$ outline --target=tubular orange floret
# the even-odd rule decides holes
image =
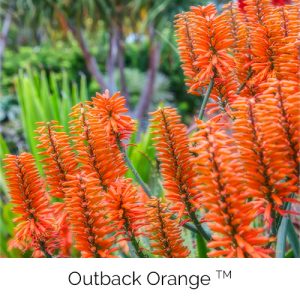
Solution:
[[[61,131],[63,127],[58,125],[56,121],[45,123],[38,123],[39,126],[36,131],[37,135],[37,139],[39,142],[38,148],[42,149],[42,153],[39,153],[45,157],[41,160],[46,177],[47,184],[49,188],[50,193],[53,197],[62,198],[64,197],[63,184],[66,180],[66,175],[69,173],[73,173],[76,169],[76,161],[75,156],[70,145],[69,136],[65,132]]]
[[[82,256],[86,258],[95,257],[111,257],[114,250],[113,245],[115,241],[113,234],[116,228],[112,222],[112,217],[109,210],[108,211],[102,201],[103,194],[100,192],[102,191],[98,184],[98,179],[91,174],[86,175],[82,172],[75,175],[67,175],[67,182],[64,184],[65,188],[66,210],[68,214],[72,232],[74,236],[76,249],[80,251]]]
[[[107,90],[102,94],[96,93],[96,97],[92,97],[92,101],[93,107],[90,111],[90,113],[99,118],[102,124],[110,137],[112,137],[114,143],[116,138],[120,139],[121,141],[129,138],[135,127],[135,123],[133,119],[129,116],[125,115],[128,111],[126,107],[126,99],[118,92],[114,93],[111,97],[108,90]]]
[[[207,254],[211,257],[221,256],[226,257],[263,257],[265,250],[263,246],[268,242],[268,238],[261,236],[263,228],[258,228],[254,229],[251,225],[258,215],[260,210],[261,202],[254,200],[250,202],[247,201],[248,195],[246,186],[242,176],[242,168],[232,139],[226,134],[224,130],[220,130],[220,126],[212,122],[205,123],[197,120],[198,130],[192,139],[193,145],[192,150],[195,155],[194,162],[196,166],[198,175],[197,179],[201,192],[201,203],[205,209],[206,213],[203,220],[213,232],[212,239],[207,245],[211,248],[216,248],[218,249]]]
[[[72,108],[70,126],[72,138],[74,142],[74,148],[77,153],[76,157],[81,169],[87,173],[95,172],[95,176],[98,177],[100,185],[106,191],[111,182],[113,182],[118,178],[123,176],[127,170],[123,160],[122,154],[115,148],[111,146],[108,135],[103,126],[100,119],[89,111],[89,103],[85,104],[81,103]]]
[[[154,140],[158,158],[160,162],[160,168],[163,179],[163,184],[166,194],[167,201],[171,203],[171,209],[178,214],[179,217],[188,216],[199,207],[198,198],[198,191],[194,181],[195,174],[191,160],[191,155],[189,151],[187,132],[186,126],[181,123],[179,116],[174,108],[167,107],[158,110],[152,114],[152,123],[151,127],[154,135],[153,141]]]
[[[103,200],[103,205],[107,210],[107,212],[112,220],[113,224],[116,224],[119,240],[120,241],[125,240],[131,242],[138,257],[145,257],[145,255],[137,237],[145,235],[145,232],[141,230],[146,224],[146,209],[144,200],[146,199],[144,196],[140,197],[138,192],[134,185],[132,184],[130,179],[119,179],[114,183],[112,184],[104,195]]]
[[[149,225],[150,239],[150,244],[153,250],[152,253],[161,257],[174,258],[181,258],[189,256],[189,251],[184,245],[183,240],[181,236],[181,229],[179,223],[175,220],[171,220],[172,214],[168,209],[166,203],[162,203],[158,198],[153,198],[148,200],[147,211]]]
[[[30,250],[34,250],[33,256],[37,257],[53,255],[59,244],[53,213],[51,209],[48,197],[43,183],[39,175],[32,155],[28,153],[23,153],[18,156],[12,155],[8,155],[4,160],[7,179],[13,206],[13,211],[17,217],[13,220],[17,225],[14,231],[14,237],[11,243],[11,247],[18,247],[23,251]]]

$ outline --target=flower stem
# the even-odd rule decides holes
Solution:
[[[45,247],[45,243],[42,241],[39,242],[40,249],[44,255],[46,259],[47,258],[52,258],[52,257],[48,252]]]
[[[135,250],[136,255],[140,258],[146,258],[148,257],[141,249],[138,242],[135,238],[135,237],[132,236],[131,238],[131,242]]]
[[[126,149],[121,145],[121,142],[119,138],[117,138],[117,144],[119,149],[122,153],[125,161],[129,169],[131,170],[135,177],[137,181],[141,186],[148,197],[151,197],[151,192],[149,188],[145,183],[133,165],[131,161],[128,156]]]
[[[209,99],[212,89],[214,85],[214,76],[213,76],[210,81],[206,92],[202,102],[198,118],[201,120],[203,118],[204,114],[205,108]]]
[[[251,69],[250,69],[247,76],[245,80],[240,86],[237,91],[238,96],[239,95],[246,85],[251,76],[252,76],[253,72]]]

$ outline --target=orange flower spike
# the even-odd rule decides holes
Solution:
[[[262,92],[258,97],[262,103],[274,98],[273,105],[278,106],[277,113],[280,112],[280,118],[282,126],[289,144],[289,146],[293,159],[297,166],[297,161],[299,161],[299,153],[300,149],[299,140],[300,116],[300,100],[299,95],[300,89],[298,84],[295,81],[271,79],[266,82],[260,85]],[[294,99],[293,102],[289,100]]]
[[[192,162],[192,157],[189,151],[187,132],[186,126],[181,123],[179,116],[174,108],[167,107],[158,110],[150,115],[152,115],[151,127],[154,135],[153,141],[154,140],[158,158],[160,162],[160,168],[163,179],[163,185],[165,189],[167,201],[171,204],[171,209],[181,217],[183,215],[191,218],[191,216],[199,206],[198,197],[198,190],[194,180],[196,176]]]
[[[243,98],[239,98],[233,105],[234,112],[233,131],[233,136],[236,142],[237,148],[244,170],[244,180],[246,180],[249,190],[249,197],[252,196],[265,200],[266,194],[272,193],[272,190],[264,175],[266,171],[263,162],[262,164],[263,156],[263,152],[258,140],[256,129],[254,126],[253,113],[249,105],[247,100]]]
[[[138,257],[146,257],[146,256],[137,239],[137,237],[146,234],[141,229],[146,226],[146,211],[144,199],[145,194],[140,197],[140,194],[129,179],[120,179],[110,186],[108,192],[104,194],[103,203],[112,219],[113,224],[116,224],[118,235],[123,240],[130,241]]]
[[[294,5],[283,5],[275,7],[275,11],[280,15],[280,23],[282,31],[284,35],[287,39],[287,42],[295,42],[297,39],[299,32],[299,1],[297,6],[295,2]]]
[[[299,140],[300,132],[300,105],[299,101],[300,97],[300,92],[298,92],[288,96],[285,101],[285,105],[287,114],[287,118],[290,128],[291,143],[294,145],[294,148],[297,154],[297,158],[298,164],[300,161],[300,144]]]
[[[150,237],[150,244],[153,249],[152,253],[161,257],[174,258],[181,258],[189,256],[189,250],[184,246],[182,237],[181,236],[181,230],[180,226],[176,221],[171,219],[172,214],[167,208],[166,204],[161,202],[159,199],[154,198],[148,200],[147,210],[149,226]]]
[[[259,84],[268,78],[276,77],[276,71],[275,58],[278,53],[278,49],[277,45],[272,42],[272,37],[270,31],[267,27],[261,25],[257,25],[256,29],[253,31],[253,35],[251,44],[252,48],[251,49],[251,53],[253,54],[253,58],[251,66],[254,72],[253,81],[255,84]]]
[[[252,69],[254,72],[252,83],[256,85],[262,82],[268,78],[274,78],[280,75],[280,68],[279,63],[281,55],[279,50],[286,45],[285,34],[281,20],[282,19],[277,7],[273,6],[268,0],[247,0],[245,9],[247,13],[249,24],[251,30],[250,34],[251,38],[251,52],[253,56]]]
[[[113,142],[117,137],[121,140],[126,140],[131,135],[135,128],[135,121],[129,116],[123,114],[128,112],[128,110],[125,105],[126,105],[126,99],[118,92],[114,93],[111,97],[108,90],[107,90],[102,94],[96,93],[96,97],[92,97],[92,103],[94,107],[90,110],[91,114],[100,118],[101,122],[106,130],[109,136],[113,137]]]
[[[191,9],[194,14],[191,18],[191,22],[193,23],[195,52],[197,56],[195,64],[193,64],[201,70],[196,77],[200,81],[191,88],[196,89],[202,86],[206,86],[209,80],[214,77],[224,78],[234,67],[234,59],[227,53],[229,48],[233,46],[233,41],[230,30],[230,27],[223,14],[217,16],[217,12],[214,6],[209,12],[199,13],[199,9],[192,7]]]
[[[275,57],[278,68],[278,74],[277,78],[283,80],[290,80],[297,81],[299,87],[300,77],[300,69],[299,54],[300,50],[299,45],[299,27],[300,29],[299,15],[300,11],[299,4],[294,3],[294,5],[287,5],[275,7],[279,14],[279,22],[283,36],[281,40],[281,46],[278,52],[278,56]]]
[[[18,156],[12,155],[8,155],[4,160],[7,180],[14,212],[18,216],[13,220],[17,224],[14,230],[14,237],[11,246],[19,248],[24,251],[29,250],[34,250],[33,256],[38,257],[44,256],[48,257],[54,254],[54,252],[58,247],[57,229],[54,222],[54,217],[49,202],[44,185],[39,175],[32,155],[28,153],[23,153]]]
[[[224,5],[223,14],[231,28],[231,34],[234,42],[230,51],[233,54],[235,62],[235,67],[233,70],[234,75],[239,79],[240,84],[246,84],[242,92],[244,94],[249,93],[248,86],[248,82],[251,75],[251,64],[252,60],[250,52],[251,47],[250,40],[250,34],[251,30],[249,24],[248,16],[238,8],[236,3],[230,2]]]
[[[272,12],[275,11],[275,7],[273,6],[269,0],[245,0],[245,11],[250,23],[253,27],[258,24],[265,25],[272,16]]]
[[[258,98],[254,106],[254,115],[259,142],[263,150],[264,156],[264,163],[267,168],[267,175],[269,178],[269,182],[274,189],[271,197],[274,204],[274,208],[280,208],[284,197],[288,197],[292,193],[297,193],[298,189],[297,185],[299,173],[298,170],[299,164],[297,164],[297,155],[291,147],[291,141],[288,140],[289,136],[282,125],[282,116],[280,107],[276,98],[272,94],[266,98],[263,93],[262,96]]]
[[[107,190],[109,184],[125,174],[126,168],[121,153],[112,148],[108,138],[108,135],[103,126],[99,117],[90,113],[90,108],[89,103],[85,104],[80,103],[72,108],[70,127],[72,138],[74,142],[74,148],[77,153],[76,157],[81,169],[88,173],[94,172],[96,177],[98,177],[100,185],[104,190]]]
[[[264,250],[261,246],[268,242],[268,238],[260,236],[262,229],[252,229],[251,224],[259,213],[260,203],[256,201],[248,202],[248,194],[246,185],[242,175],[242,167],[238,159],[233,141],[220,129],[220,125],[211,122],[206,123],[197,120],[198,130],[191,140],[194,144],[191,150],[195,155],[194,162],[198,175],[197,179],[201,193],[201,203],[207,212],[203,220],[213,232],[212,241],[208,243],[208,247],[213,248],[222,248],[217,250],[210,252],[208,256],[215,257],[223,256],[228,257],[235,257],[243,255],[247,257],[262,256],[261,254]],[[241,248],[235,237],[237,233],[251,246]]]
[[[233,41],[230,35],[230,29],[223,16],[216,16],[217,12],[213,3],[206,6],[192,6],[191,11],[184,13],[178,15],[175,22],[177,39],[181,62],[186,78],[186,82],[190,93],[199,94],[199,87],[206,86],[211,78],[217,76],[223,78],[228,73],[228,69],[232,69],[234,65],[233,58],[227,54],[227,49],[232,45]]]
[[[175,24],[177,41],[180,58],[182,65],[181,64],[185,77],[186,86],[190,87],[194,84],[196,80],[196,76],[200,69],[194,66],[197,56],[194,49],[192,36],[193,34],[192,25],[189,19],[193,12],[186,12],[177,15],[175,19]],[[193,93],[200,94],[197,91],[193,91]]]
[[[237,50],[238,52],[239,34],[239,27],[240,25],[237,18],[239,10],[236,3],[232,2],[229,2],[223,6],[223,9],[222,13],[225,17],[227,21],[230,25],[230,31],[232,40],[233,39],[232,47],[232,51],[234,54]]]
[[[111,257],[115,250],[113,246],[115,239],[112,235],[116,229],[111,222],[111,217],[102,202],[102,198],[101,189],[98,184],[98,179],[93,177],[94,173],[86,175],[82,172],[75,175],[67,175],[67,182],[64,183],[65,189],[66,209],[68,213],[71,228],[75,241],[75,248],[81,252],[82,257],[88,258],[93,257]]]
[[[261,98],[261,101],[252,99],[251,101],[241,98],[233,104],[235,119],[233,123],[233,135],[235,139],[243,166],[245,170],[245,176],[250,193],[265,202],[265,208],[264,215],[268,225],[274,224],[273,220],[285,197],[288,197],[289,193],[297,191],[296,185],[295,166],[291,154],[288,141],[281,122],[282,118],[280,114],[280,110],[273,95],[265,100],[263,94],[257,99]],[[289,183],[285,183],[287,178]]]
[[[50,194],[54,197],[60,198],[64,198],[63,184],[66,180],[66,174],[75,172],[77,164],[75,157],[69,142],[69,138],[67,134],[60,130],[64,127],[58,125],[55,121],[47,123],[36,123],[41,126],[39,126],[36,131],[37,135],[37,139],[39,142],[38,148],[42,149],[42,152],[40,154],[44,156],[44,159],[42,159],[43,168],[46,176],[46,180],[49,187]]]

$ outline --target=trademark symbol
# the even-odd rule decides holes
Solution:
[[[231,271],[217,270],[216,271],[218,275],[218,279],[231,279]]]

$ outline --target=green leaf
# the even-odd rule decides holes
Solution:
[[[279,258],[283,258],[285,255],[286,246],[287,232],[288,225],[289,219],[289,215],[285,215],[287,216],[283,216],[281,221],[277,236],[276,253],[276,257]],[[288,210],[290,207],[290,203],[288,203],[287,208]]]
[[[293,250],[294,256],[296,258],[300,258],[300,243],[299,238],[296,232],[293,224],[289,217],[287,227],[287,234],[289,243],[290,243]]]
[[[203,235],[197,234],[196,235],[196,240],[197,244],[198,256],[200,258],[207,258],[207,253],[208,251],[205,240],[202,236]]]

